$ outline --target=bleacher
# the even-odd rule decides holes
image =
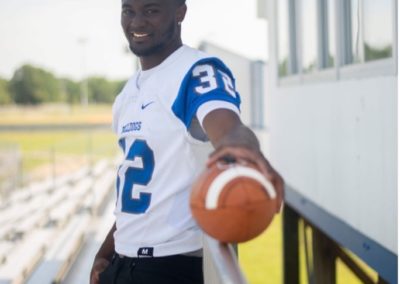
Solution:
[[[85,242],[92,221],[96,219],[96,214],[100,212],[101,208],[107,201],[109,194],[113,189],[115,177],[115,164],[107,160],[102,160],[95,164],[92,168],[86,167],[72,173],[52,179],[52,178],[31,184],[10,194],[6,200],[2,200],[0,210],[0,284],[13,283],[34,283],[46,284],[62,282],[68,271]]]
[[[29,185],[16,191],[0,204],[0,284],[13,284],[26,283],[31,284],[76,283],[86,283],[89,279],[89,273],[94,254],[113,222],[112,217],[114,198],[110,196],[113,192],[117,159],[113,162],[103,160],[95,164],[92,168],[86,167],[72,173],[59,177],[55,180],[49,179]],[[204,240],[205,248],[204,267],[205,273],[205,283],[216,284],[245,284],[246,280],[241,273],[232,246],[219,243],[211,238],[205,236]]]

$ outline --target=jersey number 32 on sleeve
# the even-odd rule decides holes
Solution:
[[[209,92],[218,88],[218,83],[217,76],[220,75],[224,86],[225,91],[231,96],[236,97],[236,94],[233,82],[230,76],[223,72],[219,70],[216,73],[216,69],[211,65],[207,64],[198,65],[193,69],[192,73],[194,77],[198,77],[200,81],[200,85],[195,88],[195,91],[200,94],[204,94]]]
[[[141,159],[142,163],[142,167],[135,167],[131,166],[126,169],[125,176],[125,181],[122,190],[122,198],[121,202],[122,208],[122,212],[134,214],[138,214],[145,213],[150,205],[152,193],[146,192],[139,192],[139,198],[134,198],[132,197],[135,190],[135,185],[139,185],[146,186],[151,180],[155,165],[153,152],[147,144],[145,140],[135,140],[130,148],[125,161],[135,162]]]

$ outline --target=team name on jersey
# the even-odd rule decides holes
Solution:
[[[123,126],[122,131],[122,133],[132,132],[135,131],[139,131],[141,130],[141,126],[142,122],[140,121],[135,121],[137,122],[133,122],[127,123],[127,124]]]

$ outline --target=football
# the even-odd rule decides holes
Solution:
[[[245,242],[254,238],[262,233],[268,226],[271,222],[275,214],[275,208],[276,192],[271,182],[266,179],[255,166],[236,163],[217,163],[205,170],[196,180],[193,185],[190,198],[190,205],[193,216],[205,233],[218,240],[225,243],[238,243]]]

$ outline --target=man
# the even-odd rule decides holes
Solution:
[[[235,89],[234,79],[229,69],[219,60],[181,44],[181,24],[184,19],[187,7],[184,0],[122,0],[121,24],[131,50],[140,60],[141,70],[130,79],[116,99],[113,108],[113,127],[119,138],[119,144],[124,152],[125,159],[119,168],[116,182],[117,198],[115,213],[116,220],[95,258],[91,273],[91,283],[158,283],[190,284],[203,283],[202,266],[202,233],[193,220],[189,208],[189,197],[191,184],[205,165],[209,166],[222,158],[227,157],[254,163],[274,185],[278,192],[276,207],[278,213],[282,199],[283,180],[269,164],[260,151],[259,143],[252,131],[241,123],[239,116],[239,96]],[[206,161],[211,145],[216,149]]]

